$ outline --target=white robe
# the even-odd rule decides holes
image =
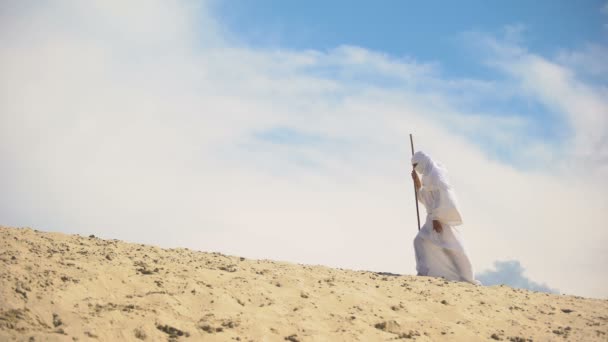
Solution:
[[[426,221],[414,240],[414,244],[416,259],[416,267],[418,275],[427,276],[442,277],[448,280],[469,282],[475,284],[481,284],[474,277],[473,267],[466,252],[462,236],[455,226],[463,224],[455,195],[448,183],[446,175],[442,174],[440,178],[434,177],[423,177],[423,184],[418,193],[418,200],[425,206],[427,213]],[[439,220],[442,226],[442,233],[437,233],[433,228],[433,220]],[[435,168],[434,172],[445,172],[439,166],[433,163]],[[426,178],[428,185],[427,187],[424,182]]]

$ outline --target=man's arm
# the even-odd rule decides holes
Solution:
[[[420,191],[419,190],[421,187],[421,182],[417,173],[414,169],[411,174],[413,179],[416,191]]]

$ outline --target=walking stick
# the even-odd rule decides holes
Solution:
[[[420,225],[419,208],[418,204],[417,193],[415,183],[414,185],[415,200],[416,206],[417,220],[418,226],[418,230],[420,230]],[[410,135],[411,148],[412,156],[414,155],[414,151],[413,138],[411,133]]]

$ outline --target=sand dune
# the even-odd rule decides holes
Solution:
[[[466,341],[489,340],[520,341],[608,341],[608,301],[570,296],[544,294],[504,287],[483,287],[428,277],[400,276],[262,260],[250,260],[233,256],[180,249],[162,249],[157,247],[82,236],[40,232],[35,230],[0,227],[0,340],[51,341],[99,340],[108,341],[144,340],[148,341],[183,340],[227,341],[383,341],[400,339]]]

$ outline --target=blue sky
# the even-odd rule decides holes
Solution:
[[[351,45],[382,53],[396,59],[432,65],[435,73],[446,79],[469,79],[492,82],[509,81],[509,75],[489,65],[488,60],[494,58],[478,46],[469,33],[491,35],[522,46],[537,55],[552,58],[566,51],[583,49],[590,44],[604,44],[608,43],[607,15],[601,10],[605,4],[601,1],[505,1],[501,2],[471,1],[448,2],[442,1],[304,1],[263,0],[259,1],[229,1],[215,2],[213,9],[224,30],[236,43],[260,49],[279,49],[327,51],[342,45]],[[459,103],[457,108],[491,116],[524,116],[533,123],[525,133],[526,137],[550,142],[558,147],[571,132],[568,125],[553,108],[546,106],[535,98],[516,93],[506,96],[475,97],[475,101]],[[489,149],[488,154],[513,163],[514,151],[476,136],[477,142]],[[359,80],[373,84],[400,86],[399,82],[388,76],[361,74]],[[601,84],[606,84],[606,77],[591,77]],[[281,141],[285,143],[287,134],[281,134]],[[332,68],[319,72],[336,73]]]
[[[467,2],[239,1],[89,0],[43,2],[0,2],[0,179],[0,224],[103,237],[170,247],[183,247],[249,257],[407,274],[415,273],[412,241],[417,231],[410,173],[409,133],[414,133],[416,146],[445,164],[459,197],[465,223],[462,227],[474,267],[481,274],[502,275],[495,261],[512,260],[518,283],[542,284],[565,293],[607,298],[608,230],[600,229],[608,219],[608,79],[608,3],[595,1],[541,1]]]
[[[601,1],[553,1],[549,0],[531,1],[435,1],[354,1],[336,0],[286,1],[276,0],[242,1],[217,1],[215,8],[223,25],[241,42],[256,47],[279,47],[284,48],[325,50],[341,45],[354,45],[400,57],[407,57],[426,62],[431,61],[441,63],[441,73],[449,77],[469,77],[490,79],[497,76],[492,69],[484,68],[474,50],[462,43],[461,33],[472,31],[503,34],[505,27],[522,27],[522,37],[529,48],[539,54],[553,56],[563,49],[578,49],[591,42],[608,43],[608,36],[604,25],[606,21],[600,10],[605,3]]]

